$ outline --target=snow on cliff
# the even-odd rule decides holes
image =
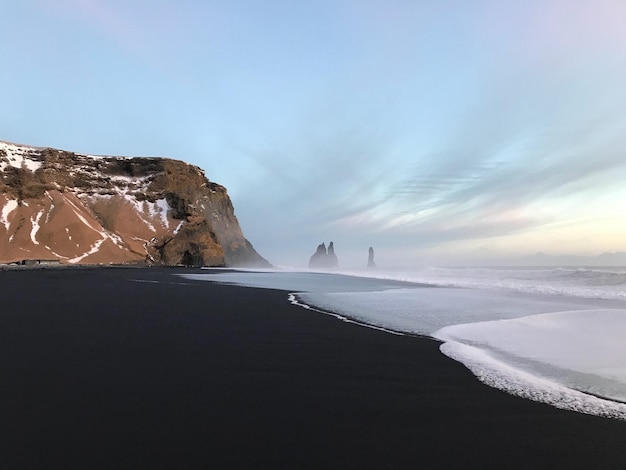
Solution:
[[[42,166],[41,162],[31,158],[32,155],[37,153],[37,149],[31,147],[21,146],[0,141],[0,155],[4,152],[4,158],[0,160],[0,171],[4,171],[7,166],[11,166],[15,168],[25,168],[32,172],[37,170]]]
[[[47,148],[39,148],[0,142],[0,263],[28,259],[55,259],[69,263],[119,263],[138,262],[203,265],[268,264],[243,237],[225,188],[207,180],[201,169],[176,160],[159,158],[96,157]]]

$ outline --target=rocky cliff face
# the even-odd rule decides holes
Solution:
[[[163,158],[134,158],[91,156],[47,148],[36,148],[0,142],[0,263],[26,259],[56,259],[68,263],[146,263],[172,265],[238,266],[242,265],[269,266],[268,262],[259,255],[245,238],[235,216],[232,204],[225,188],[208,180],[200,168],[175,160]]]

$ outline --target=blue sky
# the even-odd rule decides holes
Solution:
[[[453,0],[214,1],[25,0],[1,4],[0,139],[94,154],[173,157],[202,167],[210,179],[227,187],[245,234],[262,255],[278,265],[305,265],[319,242],[333,240],[344,267],[366,264],[368,246],[375,246],[378,265],[484,262],[536,253],[591,255],[606,251],[626,251],[626,4],[621,0]]]

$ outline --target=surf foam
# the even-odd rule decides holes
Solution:
[[[613,279],[613,287],[621,282],[623,274],[617,272],[613,277],[591,271],[542,270],[533,273],[528,270],[514,276],[528,277],[529,285],[538,286],[543,282],[544,289],[533,288],[531,292],[502,287],[492,270],[479,273],[480,287],[474,284],[473,288],[441,287],[447,283],[439,271],[430,287],[424,285],[430,280],[425,276],[408,278],[405,271],[395,279],[387,274],[373,273],[377,278],[369,277],[367,271],[355,276],[338,273],[268,271],[264,272],[226,272],[219,275],[182,275],[189,279],[214,281],[254,287],[289,290],[291,302],[330,313],[341,319],[371,325],[381,329],[431,336],[446,342],[440,347],[443,353],[464,364],[483,382],[514,394],[562,408],[602,416],[626,419],[626,404],[617,402],[626,398],[626,305],[620,298],[603,298],[593,291],[590,297],[584,297],[579,289],[575,295],[564,295],[565,289],[551,289],[556,284],[568,285],[564,279],[569,278],[571,288],[584,284],[601,292],[607,286],[597,279]],[[455,276],[447,285],[455,285],[459,278]]]

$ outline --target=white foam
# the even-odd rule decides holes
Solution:
[[[441,345],[440,349],[447,356],[462,363],[482,382],[492,387],[500,389],[517,396],[549,404],[558,408],[600,416],[626,420],[626,405],[597,397],[569,388],[551,380],[537,376],[515,368],[506,363],[496,360],[488,352],[472,346],[454,342],[448,342]]]
[[[319,292],[301,292],[297,295],[304,302],[354,318],[388,328],[419,334],[430,335],[440,328],[461,323],[513,318],[535,314],[573,310],[581,310],[622,305],[614,301],[596,300],[580,300],[563,297],[557,297],[472,289],[429,287],[416,287],[364,292],[353,291]],[[334,288],[341,289],[340,283]]]
[[[618,298],[583,297],[578,295],[549,294],[550,290],[526,292],[515,289],[495,287],[497,280],[482,274],[484,288],[434,287],[416,283],[399,283],[390,278],[352,277],[339,274],[277,271],[253,272],[237,271],[218,274],[191,274],[182,276],[189,279],[214,281],[248,286],[288,290],[291,303],[328,312],[344,320],[373,325],[382,329],[432,336],[448,342],[442,345],[442,351],[467,365],[482,381],[515,394],[564,408],[604,416],[626,418],[625,405],[597,398],[593,394],[617,400],[626,400],[626,309],[626,302]],[[604,289],[608,282],[599,282],[597,273],[585,272],[574,275],[572,285],[589,285]],[[534,274],[537,286],[543,276],[547,285],[568,276],[571,272],[542,272]]]
[[[592,394],[626,402],[626,315],[626,309],[602,309],[551,313],[511,319],[463,324],[445,327],[433,334],[435,338],[478,347],[504,359],[508,363],[537,376],[547,375],[558,378],[560,383]]]
[[[426,267],[413,269],[339,271],[346,275],[381,279],[400,280],[406,282],[444,287],[456,287],[510,291],[536,294],[559,295],[577,297],[607,299],[626,300],[626,268],[615,267],[599,268],[517,268],[449,268]]]

